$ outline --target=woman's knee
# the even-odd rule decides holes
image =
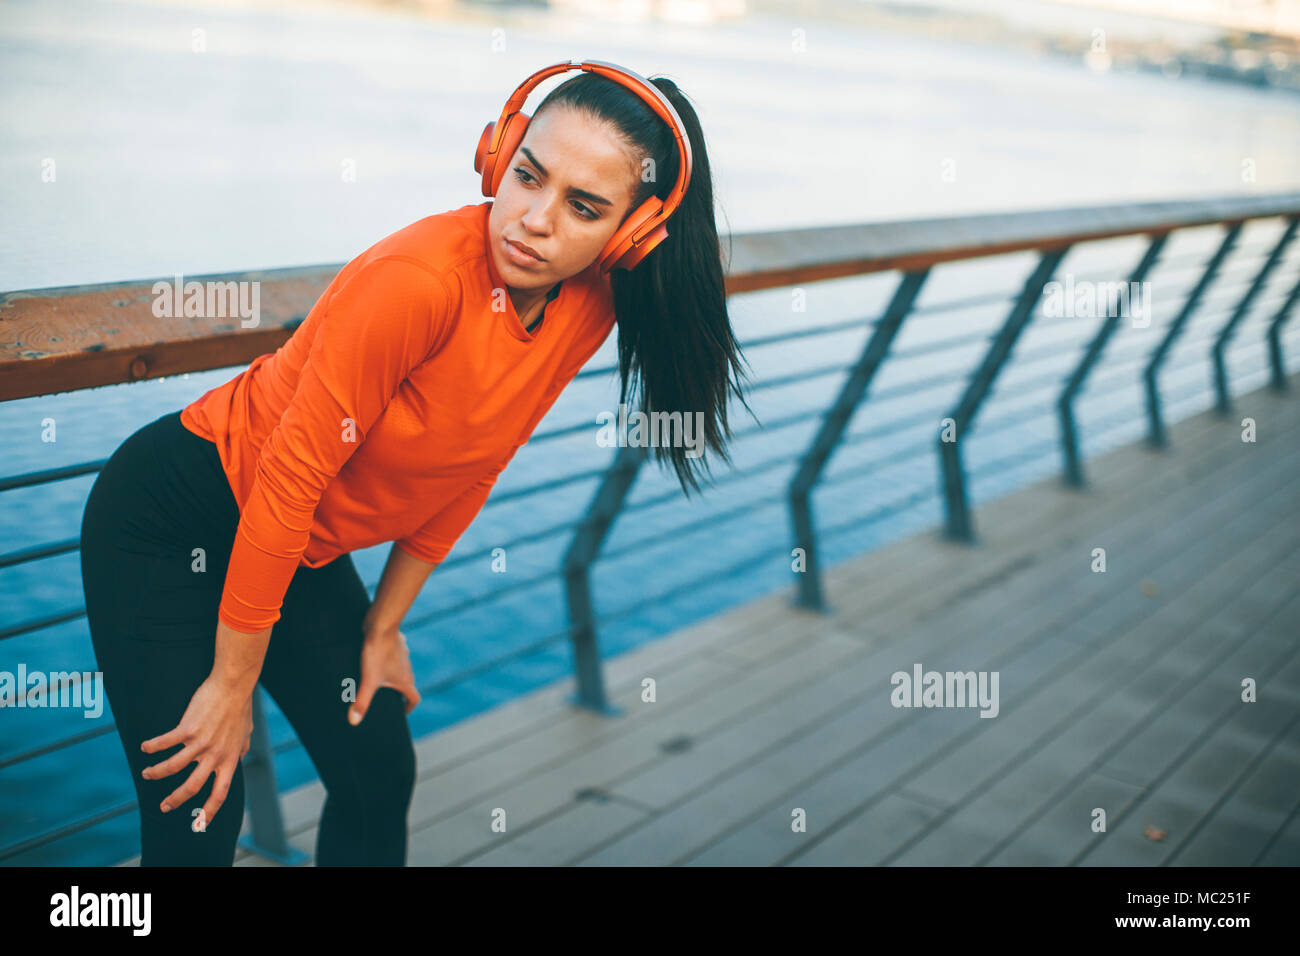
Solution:
[[[228,866],[232,865],[243,822],[244,806],[244,783],[241,765],[233,774],[225,800],[210,819],[202,812],[215,784],[215,775],[210,778],[194,797],[165,813],[160,810],[156,787],[139,786],[141,823],[141,866]],[[167,779],[166,788],[169,794],[184,781],[193,770],[192,766]]]
[[[372,799],[394,808],[405,809],[409,804],[415,785],[417,772],[415,751],[404,712],[404,698],[391,689],[380,689],[399,699],[394,708],[398,714],[388,720],[383,738],[375,748],[368,748],[363,768],[373,781]]]
[[[409,805],[417,777],[416,755],[405,714],[405,698],[392,688],[380,688],[373,698],[363,721],[355,727],[349,726],[342,732],[351,736],[347,773],[335,772],[324,782],[331,795],[347,802],[358,802],[376,811],[403,812]]]

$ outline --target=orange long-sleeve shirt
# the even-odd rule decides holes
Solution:
[[[320,567],[343,553],[390,541],[424,562],[440,563],[480,510],[496,480],[568,383],[603,343],[614,324],[612,292],[595,265],[563,282],[532,334],[523,327],[488,251],[489,201],[418,220],[375,244],[341,269],[293,335],[275,352],[258,356],[235,378],[210,390],[181,410],[183,426],[214,443],[241,511],[217,617],[236,631],[253,634],[275,623],[296,567]]]

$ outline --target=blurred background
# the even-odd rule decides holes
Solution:
[[[1279,191],[1300,188],[1300,0],[895,0],[639,0],[253,2],[5,0],[0,14],[0,291],[345,262],[396,229],[435,213],[482,201],[471,161],[480,133],[521,80],[544,64],[593,57],[675,80],[693,101],[705,130],[724,233]],[[788,520],[779,500],[693,543],[685,533],[653,549],[634,545],[656,523],[704,528],[716,501],[667,503],[617,527],[609,544],[620,554],[594,572],[608,657],[789,584]],[[573,672],[567,644],[510,655],[566,622],[559,579],[492,601],[496,581],[481,561],[438,569],[413,610],[409,633],[418,677],[441,683],[410,719],[416,735],[428,734]],[[106,734],[17,763],[4,760],[88,729],[79,713],[26,711],[4,714],[0,743],[0,848],[36,840],[4,864],[115,863],[139,851],[132,792],[116,736]],[[239,372],[233,368],[9,401],[0,407],[0,453],[8,476],[106,457],[133,431]],[[848,521],[823,543],[827,566],[938,523],[932,452],[896,461],[868,482],[819,493],[817,513],[829,520],[867,510],[905,489],[926,488],[911,505],[863,526]],[[733,296],[733,323],[741,339],[880,311],[898,276],[874,275],[811,285],[807,315],[791,315],[787,290]],[[76,536],[91,475],[0,495],[0,553]],[[76,552],[0,569],[5,627],[81,605]],[[585,508],[596,485],[585,480],[537,500],[490,502],[452,555],[487,546],[523,524],[568,518]],[[0,669],[93,669],[83,617],[0,642]],[[610,459],[583,433],[523,449],[492,496]],[[808,369],[861,350],[867,329],[746,354],[757,380]],[[926,285],[930,298],[1016,287],[1032,261],[1025,253],[956,268]],[[1143,426],[1134,381],[1089,394],[1085,411],[1097,421],[1129,408],[1123,427],[1088,436],[1089,454],[1134,440]],[[542,427],[586,421],[618,402],[614,376],[580,378],[565,392]],[[823,375],[754,396],[761,419],[828,405],[841,379]],[[1052,472],[1059,460],[1050,448],[974,484],[975,501],[1000,496]],[[270,725],[282,789],[314,778],[309,760],[272,704]],[[1171,386],[1171,420],[1209,403],[1203,363]],[[999,327],[1005,308],[954,313],[926,331],[930,337]],[[512,553],[512,566],[527,574],[557,567],[563,536]],[[989,457],[1055,432],[1047,411],[1014,435],[989,439]],[[836,468],[910,440],[901,432],[836,456]],[[741,485],[758,498],[780,492],[790,471],[767,471]],[[1243,389],[1263,382],[1265,355],[1257,349],[1235,366]],[[1219,233],[1211,228],[1173,242],[1184,255],[1213,250]],[[759,461],[775,440],[758,438],[735,448],[738,468]],[[676,482],[643,468],[636,495],[665,494]],[[372,589],[388,547],[355,556]],[[745,551],[774,557],[735,574],[717,573]],[[927,398],[939,414],[965,383],[957,378]],[[47,416],[60,423],[56,444],[39,439]],[[1114,246],[1126,270],[1141,244]],[[814,424],[780,439],[802,449]],[[613,362],[614,335],[590,367]],[[528,112],[566,74],[531,95]],[[103,817],[57,839],[63,825]],[[971,350],[950,367],[969,369]]]

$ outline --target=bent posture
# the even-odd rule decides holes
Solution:
[[[118,447],[96,480],[83,515],[81,557],[91,637],[140,801],[142,865],[230,865],[242,821],[243,777],[240,760],[250,744],[252,691],[260,681],[295,728],[328,792],[315,845],[317,865],[404,865],[408,812],[417,769],[406,715],[420,700],[400,624],[426,579],[481,509],[498,477],[564,388],[617,326],[623,401],[639,378],[643,411],[699,415],[707,444],[726,460],[727,400],[741,362],[727,314],[709,168],[698,117],[676,85],[594,61],[550,67],[525,80],[484,135],[474,163],[490,201],[423,218],[376,243],[341,269],[288,342],[193,402],[141,428]],[[351,551],[394,541],[373,602],[356,573]],[[583,71],[551,91],[531,120],[521,109],[528,92],[545,77],[574,68]],[[698,486],[686,448],[660,445],[654,454],[673,465],[685,493]]]

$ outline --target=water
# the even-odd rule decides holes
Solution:
[[[1295,188],[1300,179],[1300,119],[1293,96],[1195,81],[1105,74],[1001,51],[760,16],[720,28],[579,22],[529,13],[439,22],[344,7],[9,2],[0,12],[0,216],[0,289],[18,289],[346,261],[392,231],[428,214],[482,200],[471,168],[474,144],[515,84],[540,65],[584,54],[675,77],[694,100],[706,129],[724,228],[750,230]],[[520,585],[557,567],[568,536],[508,548],[508,572],[494,575],[482,550],[581,516],[596,487],[592,480],[513,500],[510,493],[557,476],[608,464],[591,431],[553,440],[540,435],[616,407],[615,378],[609,373],[575,380],[499,482],[493,498],[425,588],[405,624],[420,685],[447,683],[410,716],[421,736],[573,673],[564,640],[456,683],[452,675],[563,630],[566,620],[559,580]],[[782,501],[794,458],[812,441],[814,419],[738,439],[732,457],[745,476],[698,500],[641,505],[676,487],[666,472],[645,468],[593,574],[603,654],[612,656],[699,618],[791,585],[789,521]],[[813,498],[827,566],[939,522],[933,437],[985,346],[926,352],[926,345],[997,329],[1007,303],[910,319]],[[1060,470],[1051,400],[1096,323],[1060,319],[1031,325],[979,417],[966,457],[977,533],[980,503]],[[2,475],[106,458],[130,432],[238,372],[229,369],[9,402],[0,411]],[[109,733],[0,771],[0,847],[133,800],[117,737]],[[1121,329],[1079,407],[1087,455],[1139,438],[1145,426],[1137,365],[1170,319],[1219,232],[1206,228],[1172,238],[1155,281],[1156,309],[1151,329]],[[1224,277],[1175,348],[1162,381],[1172,421],[1210,405],[1206,335],[1220,324],[1279,228],[1276,222],[1248,226]],[[789,289],[735,296],[732,317],[742,341],[801,326],[879,315],[897,278],[891,275],[809,285],[806,313],[791,313]],[[0,553],[76,537],[91,476],[0,494]],[[6,626],[82,606],[76,552],[0,571]],[[139,852],[134,811],[7,860],[27,864],[110,864]],[[93,670],[84,617],[0,643],[0,669]],[[853,360],[866,340],[866,328],[746,351],[757,381]],[[1022,254],[935,270],[919,307],[1000,291],[1010,298],[1033,264]],[[15,710],[5,713],[0,759],[107,724],[68,710]],[[765,424],[828,407],[843,376],[832,372],[791,385],[754,391],[749,402]],[[1236,336],[1229,364],[1238,393],[1265,382],[1262,330],[1285,286],[1274,278]],[[315,778],[309,759],[272,703],[268,721],[283,789]],[[1072,252],[1059,271],[1127,273],[1142,243],[1118,239]],[[388,547],[354,555],[372,589]],[[794,27],[807,29],[807,51],[790,50]],[[588,368],[613,363],[613,336]],[[1294,368],[1300,321],[1284,340]],[[492,28],[504,26],[505,51],[492,52]],[[1279,277],[1295,276],[1299,259],[1293,249]],[[741,431],[754,425],[737,405],[732,424]],[[906,395],[908,382],[938,381]],[[1242,182],[1246,159],[1257,179]]]

